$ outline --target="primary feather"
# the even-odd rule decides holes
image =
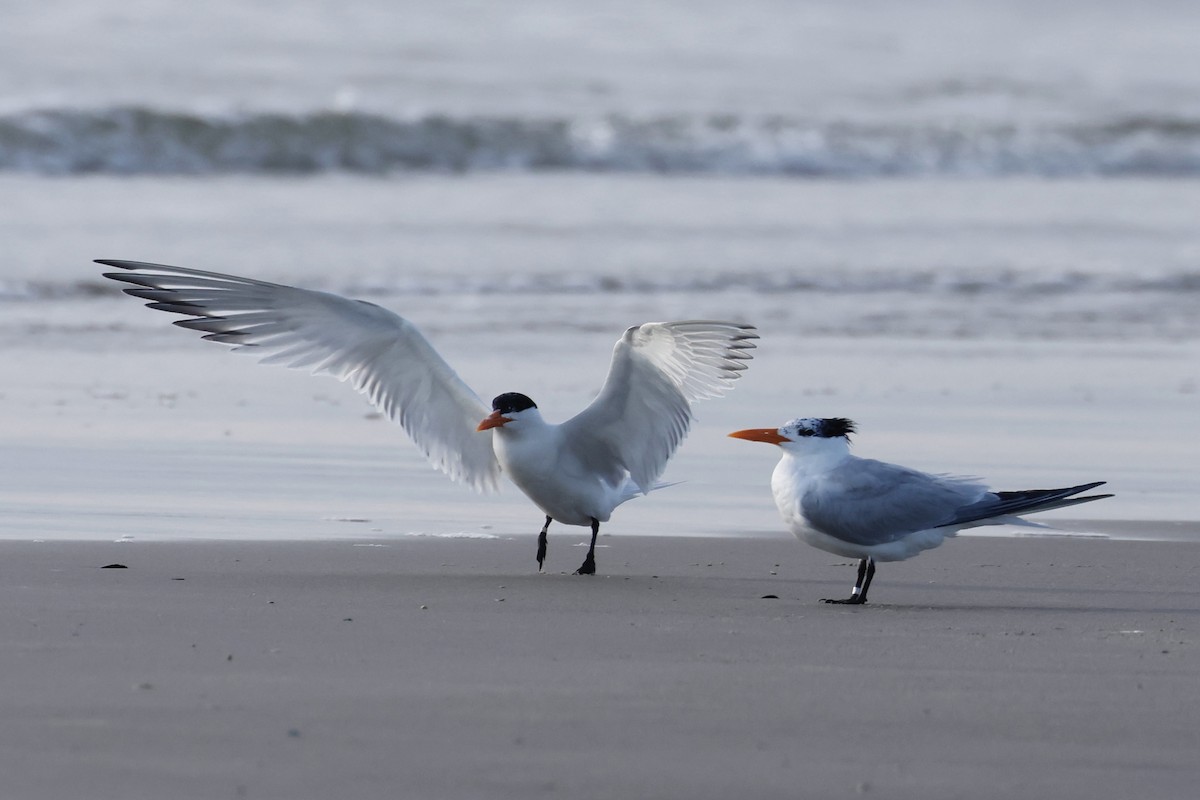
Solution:
[[[149,301],[148,307],[191,317],[174,323],[178,326],[207,333],[203,338],[233,346],[234,351],[258,356],[264,362],[325,374],[351,383],[383,413],[400,424],[434,466],[456,480],[485,491],[496,488],[500,469],[492,448],[490,432],[476,433],[475,426],[489,409],[409,321],[377,305],[332,294],[217,273],[135,261],[101,260],[103,264],[128,271],[104,274],[108,278],[135,285],[124,292]]]
[[[625,471],[643,493],[651,489],[691,426],[690,401],[717,396],[727,391],[745,368],[756,336],[750,326],[714,321],[683,321],[664,323],[648,323],[627,329],[615,346],[608,376],[594,402],[562,426],[564,434],[592,466],[614,477]]]

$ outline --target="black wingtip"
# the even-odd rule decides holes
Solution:
[[[110,272],[102,273],[103,277],[120,282],[134,285],[146,288],[155,288],[154,283],[145,276],[136,272],[131,271],[123,273],[114,273]]]
[[[1006,516],[1022,516],[1026,514],[1065,508],[1115,496],[1110,493],[1081,496],[1076,495],[1107,483],[1099,481],[1071,487],[1016,491],[999,491],[991,493],[999,502],[983,501],[959,510],[958,515],[950,522],[940,527],[959,526],[980,520]]]

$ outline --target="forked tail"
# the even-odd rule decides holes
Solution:
[[[643,491],[631,478],[627,478],[621,489],[620,500],[619,498],[618,505],[636,497],[648,493]],[[649,491],[656,491],[660,489],[676,485],[683,482],[679,481],[668,482],[658,481],[654,485]]]

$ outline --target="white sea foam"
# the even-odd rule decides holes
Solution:
[[[417,537],[439,538],[454,539],[466,539],[497,540],[504,537],[492,534],[473,532],[423,532],[411,531],[405,533],[404,536]]]

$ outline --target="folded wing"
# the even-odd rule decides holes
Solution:
[[[809,525],[844,541],[865,546],[884,544],[904,537],[914,532],[953,524],[960,509],[977,503],[992,495],[984,484],[971,479],[929,474],[897,465],[870,459],[852,458],[843,465],[833,469],[808,488],[801,501],[801,509]]]
[[[150,308],[190,317],[173,324],[207,334],[202,338],[234,346],[233,350],[259,356],[263,363],[278,364],[348,381],[382,412],[400,424],[434,466],[452,478],[484,491],[496,487],[500,469],[492,448],[491,432],[476,432],[476,424],[490,411],[409,321],[377,305],[331,294],[217,273],[133,261],[98,260],[126,272],[105,273],[105,277],[133,285],[124,292],[147,301]]]
[[[757,337],[752,326],[728,322],[700,320],[645,324],[629,328],[617,342],[607,378],[597,397],[586,409],[562,425],[565,440],[577,458],[616,485],[627,473],[643,492],[649,491],[688,432],[692,418],[690,402],[726,393],[746,367]]]

